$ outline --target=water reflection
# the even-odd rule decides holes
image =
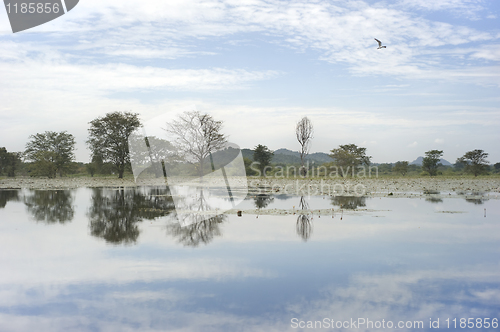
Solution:
[[[312,233],[312,224],[310,219],[309,212],[305,212],[310,208],[303,196],[301,196],[299,204],[299,214],[297,218],[296,227],[297,234],[303,239],[301,240],[307,241],[310,237]]]
[[[480,205],[485,204],[483,203],[487,200],[486,199],[480,198],[466,198],[465,201],[469,203],[475,204],[476,205]]]
[[[243,218],[230,215],[202,221],[182,228],[177,224],[164,228],[150,227],[150,222],[138,223],[140,219],[153,218],[172,204],[165,191],[144,189],[122,190],[80,188],[72,195],[75,206],[73,222],[63,227],[48,227],[30,222],[30,215],[23,202],[23,193],[32,198],[34,192],[18,191],[20,202],[0,210],[0,247],[2,272],[0,276],[0,326],[5,330],[41,331],[66,330],[75,320],[81,330],[142,331],[146,330],[227,331],[291,331],[290,319],[321,321],[326,317],[337,320],[364,317],[374,321],[424,321],[427,327],[418,331],[430,331],[429,320],[464,317],[471,313],[486,317],[498,317],[500,268],[498,261],[500,226],[497,221],[500,214],[499,201],[491,198],[482,205],[464,204],[464,198],[443,198],[442,211],[467,213],[437,213],[434,205],[418,199],[384,197],[366,200],[367,211],[344,211],[351,219],[348,223],[322,216],[314,218],[318,209],[333,210],[327,197],[292,197],[292,201],[276,200],[265,209],[283,208],[289,210],[295,205],[295,215],[272,212],[257,220],[244,214]],[[138,210],[126,223],[142,232],[130,237],[140,240],[133,248],[125,246],[105,247],[88,233],[90,210],[99,208],[103,218],[113,218],[112,213],[128,218],[130,207]],[[254,197],[246,201],[246,207],[253,207]],[[488,209],[488,219],[478,212]],[[345,208],[354,204],[336,201]],[[377,214],[385,218],[371,218]]]
[[[18,201],[20,200],[19,195],[19,191],[17,190],[0,190],[0,208],[5,208],[7,202],[12,201]]]
[[[358,208],[359,207],[365,207],[366,205],[366,197],[348,196],[334,196],[332,197],[331,198],[331,203],[332,205],[341,207],[342,209],[353,210]]]
[[[265,208],[266,207],[274,201],[274,196],[270,194],[258,194],[253,197],[255,206],[259,209]]]
[[[436,204],[439,203],[443,203],[443,199],[442,199],[438,197],[427,197],[425,200],[428,202]]]
[[[434,204],[443,203],[443,200],[441,199],[442,198],[429,196],[425,198],[426,201]],[[430,195],[439,195],[440,193],[439,191],[433,190],[425,190],[424,189],[423,194],[427,196]]]
[[[186,226],[183,226],[179,223],[173,223],[166,226],[167,230],[167,234],[176,239],[179,243],[189,247],[197,247],[201,244],[209,244],[216,236],[222,236],[220,225],[227,219],[227,215],[218,215],[208,219],[203,219],[200,221],[192,223]]]
[[[122,188],[117,190],[97,188],[92,188],[91,205],[89,209],[88,214],[91,235],[102,238],[108,243],[119,244],[131,244],[136,242],[140,232],[137,223],[145,219],[152,220],[158,217],[165,216],[174,211],[173,201],[169,195],[168,189],[160,188],[148,188],[145,194],[138,189],[126,189]]]
[[[183,198],[176,196],[176,207],[182,207],[182,210],[177,212],[178,223],[171,223],[166,226],[167,234],[177,239],[180,244],[191,247],[197,247],[201,244],[209,244],[216,236],[223,236],[219,226],[226,220],[227,216],[222,214],[217,214],[218,208],[217,201],[210,196],[210,192],[202,187],[197,187],[195,191],[188,197]]]
[[[72,221],[75,213],[73,203],[72,190],[32,190],[28,195],[24,196],[24,203],[26,206],[27,210],[37,222],[54,223],[64,223]]]

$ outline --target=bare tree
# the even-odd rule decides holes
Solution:
[[[305,177],[307,174],[308,169],[304,166],[305,160],[309,152],[312,138],[313,138],[313,126],[310,120],[306,116],[297,123],[296,130],[296,137],[298,141],[301,146],[300,154],[301,162],[301,167],[300,174]]]
[[[207,114],[202,114],[197,111],[187,111],[179,115],[177,119],[167,124],[166,131],[175,137],[175,144],[177,149],[183,153],[187,161],[198,163],[197,164],[200,176],[203,176],[204,164],[206,159],[212,156],[212,153],[226,148],[227,137],[220,132],[222,128],[222,121],[217,121]],[[214,166],[212,162],[212,171]]]

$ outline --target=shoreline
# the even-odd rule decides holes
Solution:
[[[500,178],[390,178],[318,179],[284,179],[247,177],[247,183],[250,194],[261,194],[319,196],[325,195],[338,196],[360,196],[419,197],[460,197],[471,198],[487,196],[491,199],[500,199]],[[108,187],[117,188],[130,188],[151,185],[166,184],[161,180],[153,179],[139,184],[134,182],[132,178],[121,179],[115,178],[88,177],[74,178],[57,178],[53,179],[41,178],[20,177],[0,179],[0,189],[38,189],[45,190]],[[238,186],[244,187],[245,177],[234,177],[230,181]],[[221,186],[221,183],[216,183],[207,178],[205,185]]]

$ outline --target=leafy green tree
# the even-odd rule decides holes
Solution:
[[[91,162],[90,164],[92,164],[94,169],[95,169],[94,173],[103,174],[103,170],[104,162],[102,156],[97,153],[98,154],[92,155]]]
[[[343,176],[344,172],[349,175],[349,169],[351,169],[351,172],[358,167],[364,165],[369,167],[371,156],[366,156],[366,148],[359,147],[354,144],[348,144],[346,145],[340,145],[339,148],[331,150],[330,156],[333,160],[334,165],[342,169],[341,176]]]
[[[30,136],[30,141],[26,144],[26,148],[24,154],[25,159],[32,162],[32,174],[36,176],[46,176],[50,178],[55,178],[58,172],[60,177],[67,171],[75,157],[74,152],[76,143],[73,135],[69,134],[66,132],[55,132],[47,131],[44,133],[39,133]]]
[[[425,152],[425,157],[423,158],[422,167],[423,170],[429,173],[430,176],[434,176],[437,175],[437,170],[439,165],[441,165],[439,162],[442,155],[443,155],[443,151],[437,150],[432,150]]]
[[[149,173],[153,173],[157,178],[167,176],[166,171],[167,169],[177,167],[179,163],[184,161],[181,155],[180,151],[176,150],[175,146],[169,141],[153,136],[144,137],[140,135],[135,134],[129,137],[130,155],[130,159],[134,167],[139,167],[145,170],[147,169]],[[141,147],[145,142],[148,149],[141,148]],[[145,165],[149,168],[144,169]]]
[[[259,163],[258,168],[259,169],[262,176],[265,176],[265,168],[271,164],[271,161],[273,157],[274,153],[266,146],[260,144],[255,147],[254,151],[253,158],[255,162]]]
[[[486,173],[489,168],[487,158],[488,154],[483,151],[484,150],[476,149],[475,150],[466,152],[462,157],[456,160],[464,164],[465,172],[474,174],[476,178],[479,174]]]
[[[462,158],[457,158],[456,162],[455,163],[454,165],[453,163],[453,168],[457,171],[463,171],[465,167],[464,161],[463,163],[460,159]]]
[[[101,158],[102,162],[110,162],[114,167],[118,174],[119,179],[123,177],[126,166],[130,164],[130,160],[128,142],[128,138],[132,132],[142,125],[136,113],[124,112],[107,113],[104,117],[97,118],[90,122],[88,145],[92,153],[92,157]]]
[[[251,168],[251,164],[253,163],[253,160],[249,158],[244,157],[243,160],[244,160],[244,164],[247,177],[248,176],[253,176],[257,174],[257,172]]]
[[[415,164],[411,164],[408,166],[408,170],[409,174],[411,172],[420,172],[422,168],[421,167],[421,166]]]
[[[495,172],[500,172],[500,161],[499,163],[495,163],[493,167]]]
[[[409,162],[407,161],[397,161],[393,168],[393,172],[399,173],[404,176],[408,173],[408,168]]]
[[[96,172],[97,168],[96,164],[91,162],[92,163],[89,163],[85,165],[86,167],[87,172],[91,175],[92,178]]]
[[[393,169],[393,168],[392,164],[388,163],[383,163],[378,165],[377,164],[378,170],[378,172],[382,174],[388,174],[392,173]]]
[[[8,152],[4,146],[0,150],[0,175],[5,174],[9,177],[14,177],[16,170],[20,167],[21,161],[21,153],[13,152]]]
[[[0,150],[0,175],[6,173],[6,171],[5,171],[9,162],[8,159],[8,153],[5,147],[1,147]]]

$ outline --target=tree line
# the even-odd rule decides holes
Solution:
[[[213,171],[218,161],[230,158],[220,151],[227,150],[227,136],[222,133],[223,122],[215,120],[212,116],[195,111],[187,111],[166,125],[165,130],[172,141],[168,141],[155,137],[138,138],[139,144],[143,144],[144,138],[149,150],[148,156],[143,156],[132,153],[129,149],[129,139],[134,131],[140,128],[142,124],[137,113],[125,112],[112,112],[89,122],[87,146],[91,152],[91,161],[85,165],[85,170],[92,176],[96,174],[115,174],[121,179],[126,172],[131,172],[131,158],[137,160],[147,159],[155,162],[156,169],[148,170],[159,176],[166,175],[165,171],[166,163],[172,162],[171,167],[177,167],[180,162],[183,173],[191,170],[200,175]],[[65,131],[61,132],[45,131],[30,136],[23,152],[8,152],[4,147],[0,149],[0,175],[13,177],[21,170],[32,176],[44,176],[50,178],[61,177],[81,170],[81,165],[75,164],[75,137]],[[366,155],[366,148],[351,144],[346,144],[330,150],[331,161],[320,166],[335,167],[345,170],[354,170],[364,166],[370,166],[372,157]],[[295,132],[299,147],[300,162],[298,174],[304,178],[311,170],[312,165],[306,165],[306,157],[308,156],[314,131],[312,122],[305,116],[296,125]],[[488,153],[478,149],[467,152],[455,161],[454,168],[476,176],[489,173]],[[253,159],[244,158],[247,175],[265,175],[271,171],[273,152],[266,145],[258,144],[253,150]],[[431,150],[426,152],[420,170],[430,176],[439,175],[442,166],[439,162],[443,154],[443,150]],[[390,172],[406,176],[414,167],[407,161],[399,161],[390,167]],[[493,172],[500,172],[500,163],[493,165]]]

